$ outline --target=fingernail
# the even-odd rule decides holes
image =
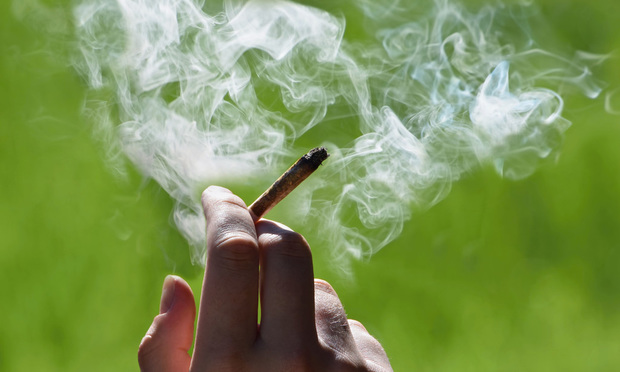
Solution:
[[[214,185],[210,185],[212,186],[207,187],[207,190],[214,193],[226,193],[228,194],[233,193],[228,189],[220,186]]]
[[[331,285],[327,282],[323,280],[319,279],[315,279],[314,283],[315,289],[327,294],[337,297],[339,296],[337,294]]]
[[[175,280],[172,275],[168,275],[164,281],[162,292],[162,296],[160,302],[160,314],[168,312],[172,306],[174,302],[175,288]]]
[[[359,328],[364,331],[368,332],[364,325],[360,322],[356,320],[349,319],[348,321],[350,326],[352,327],[354,326]]]
[[[203,212],[206,218],[207,212],[207,208],[208,204],[207,200],[209,197],[209,195],[216,194],[226,193],[230,194],[233,193],[229,190],[225,188],[218,186],[211,185],[204,190],[201,196],[201,203],[203,208]]]

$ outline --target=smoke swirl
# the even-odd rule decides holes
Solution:
[[[122,152],[147,176],[157,181],[175,200],[174,221],[191,245],[193,262],[204,263],[204,224],[198,196],[204,185],[229,180],[257,179],[266,183],[311,146],[326,145],[332,154],[329,164],[297,194],[297,216],[312,219],[336,257],[369,257],[399,235],[414,206],[428,207],[445,197],[453,181],[485,164],[491,164],[500,175],[514,179],[526,177],[536,169],[538,162],[554,153],[570,123],[562,117],[563,104],[559,87],[576,87],[592,98],[601,92],[587,66],[595,58],[581,53],[570,59],[545,51],[536,43],[527,26],[528,7],[486,6],[473,13],[457,3],[439,0],[426,7],[411,8],[397,1],[345,1],[341,9],[351,8],[358,18],[286,1],[273,0],[206,4],[197,0],[84,0],[73,9],[79,53],[74,65],[94,92],[109,92],[115,99],[114,105],[94,98],[88,103],[113,158]],[[364,37],[346,37],[346,23],[364,22]],[[309,138],[324,138],[323,143],[306,144]]]

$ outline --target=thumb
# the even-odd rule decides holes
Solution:
[[[193,294],[188,284],[181,277],[169,275],[164,282],[160,307],[160,314],[155,317],[152,324],[140,344],[138,354],[138,359],[141,371],[146,372],[188,372],[191,358],[188,353],[192,343],[194,322],[196,310]]]

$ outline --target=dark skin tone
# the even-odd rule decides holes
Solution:
[[[361,323],[347,319],[344,309],[336,293],[328,283],[314,278],[310,248],[302,236],[283,225],[263,219],[256,221],[241,199],[227,190],[219,187],[210,187],[201,195],[207,223],[207,260],[197,324],[194,352],[192,356],[188,354],[193,338],[196,309],[193,294],[188,284],[180,277],[168,276],[164,283],[160,311],[140,345],[138,357],[141,370],[149,372],[264,371],[392,371],[388,358],[378,341],[369,334]],[[257,324],[260,295],[261,323]]]

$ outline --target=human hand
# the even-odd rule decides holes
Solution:
[[[206,371],[322,371],[392,371],[389,361],[379,342],[370,335],[361,323],[347,318],[336,292],[326,281],[314,280],[310,248],[304,238],[283,225],[267,220],[255,221],[242,200],[227,190],[219,187],[210,187],[201,195],[207,223],[207,260],[201,298],[193,357],[188,353],[192,343],[194,322],[196,310],[193,294],[188,284],[178,276],[168,276],[164,283],[160,310],[139,347],[138,357],[141,370],[149,372]],[[259,293],[261,319],[258,325]]]

